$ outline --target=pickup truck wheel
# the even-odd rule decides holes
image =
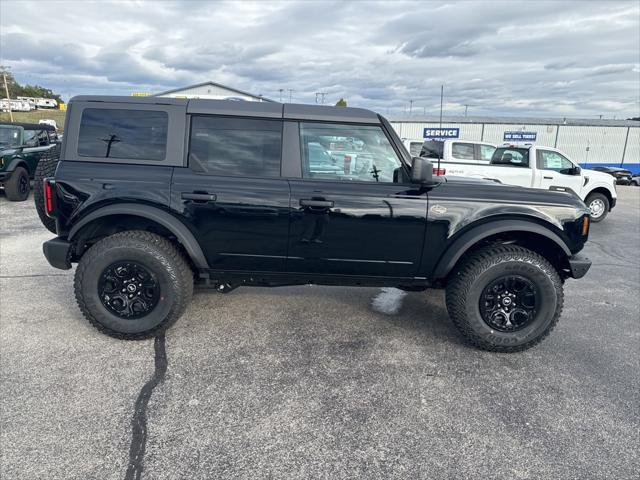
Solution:
[[[27,170],[22,167],[17,167],[10,176],[9,180],[5,182],[5,195],[8,200],[13,201],[23,201],[27,199],[29,194],[30,188],[29,176]]]
[[[59,160],[59,148],[54,147],[44,156],[39,161],[34,174],[34,201],[37,213],[42,224],[52,233],[56,233],[56,221],[46,215],[44,201],[43,182],[44,178],[53,177],[55,173]]]
[[[499,352],[514,352],[528,349],[546,337],[558,322],[563,306],[563,289],[562,282],[556,270],[546,259],[534,252],[516,245],[497,245],[481,249],[467,257],[454,272],[448,283],[446,294],[447,309],[454,324],[469,342],[480,349]]]
[[[148,338],[162,333],[174,323],[184,312],[193,292],[193,273],[181,252],[168,240],[158,235],[142,231],[126,231],[109,236],[92,246],[80,260],[75,275],[74,284],[76,300],[83,314],[96,329],[112,337],[133,340]]]
[[[609,211],[609,202],[606,196],[600,193],[593,193],[588,195],[585,201],[585,203],[591,212],[591,221],[596,223],[602,221],[607,215]]]

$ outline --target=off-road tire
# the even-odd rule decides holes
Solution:
[[[27,170],[22,167],[16,167],[14,171],[11,174],[10,178],[4,183],[5,196],[10,201],[24,201],[28,198],[30,189],[29,182],[29,176]],[[26,179],[26,190],[23,186]]]
[[[36,209],[41,222],[51,233],[56,233],[56,221],[46,215],[44,202],[43,179],[49,177],[53,177],[59,161],[59,145],[47,151],[47,154],[42,156],[36,168],[34,176],[33,196]]]
[[[174,244],[159,235],[143,231],[125,231],[104,238],[91,247],[81,258],[75,273],[74,284],[76,300],[83,314],[92,325],[100,331],[115,338],[130,340],[137,340],[157,336],[169,328],[184,312],[191,298],[193,291],[193,273],[186,259]],[[112,313],[103,305],[98,292],[98,283],[103,271],[110,265],[120,261],[131,261],[142,265],[157,277],[160,288],[160,299],[154,309],[146,315],[137,319],[124,319]]]
[[[448,312],[455,326],[470,344],[483,350],[498,352],[516,352],[525,350],[537,344],[550,333],[557,323],[562,312],[564,295],[562,281],[556,270],[545,258],[534,252],[516,245],[492,245],[478,250],[462,260],[461,264],[457,266],[449,280],[446,291],[446,303]],[[480,312],[480,299],[483,289],[493,280],[507,274],[523,276],[535,284],[541,296],[539,310],[529,325],[520,330],[512,332],[496,331],[485,322]]]
[[[585,203],[588,208],[591,208],[591,203],[597,200],[602,201],[604,205],[604,209],[602,214],[597,217],[591,216],[591,222],[594,223],[600,222],[604,220],[608,214],[610,206],[608,198],[603,194],[595,192],[588,195],[585,200]]]

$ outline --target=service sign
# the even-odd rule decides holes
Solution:
[[[505,131],[504,134],[503,141],[507,142],[510,141],[536,141],[537,136],[537,132],[519,131]]]
[[[442,140],[451,139],[455,139],[459,138],[459,128],[425,128],[423,132],[423,139],[438,139]]]

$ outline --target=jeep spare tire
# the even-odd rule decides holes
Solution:
[[[43,155],[37,165],[34,176],[34,200],[36,209],[41,222],[51,233],[56,233],[56,225],[55,220],[46,215],[44,201],[43,180],[48,177],[52,177],[55,173],[59,159],[59,148],[56,146]]]

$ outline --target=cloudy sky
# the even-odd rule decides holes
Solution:
[[[67,98],[77,94],[124,94],[160,91],[210,80],[278,100],[282,88],[287,101],[290,88],[295,102],[315,102],[314,92],[327,92],[326,102],[334,103],[343,96],[351,106],[369,107],[384,113],[403,113],[413,99],[413,113],[437,114],[441,84],[445,85],[445,114],[461,114],[468,105],[470,115],[518,115],[623,118],[640,115],[640,3],[636,1],[505,1],[341,2],[319,1],[289,2],[197,2],[175,1],[90,2],[20,1],[1,0],[0,5],[0,63],[10,67],[19,82],[44,85]]]

